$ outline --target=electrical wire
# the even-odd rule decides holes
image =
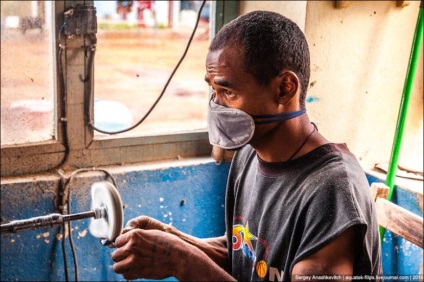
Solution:
[[[88,168],[81,168],[72,172],[68,180],[64,182],[64,177],[62,173],[59,172],[61,178],[61,182],[60,182],[63,187],[61,190],[64,196],[62,199],[62,207],[66,205],[67,209],[66,213],[71,215],[71,195],[70,186],[77,174],[84,172],[88,172],[99,171],[104,172],[111,180],[114,186],[117,188],[117,184],[116,180],[113,175],[108,171],[104,169]],[[78,263],[77,257],[74,245],[72,234],[72,230],[71,221],[67,221],[69,243],[71,248],[73,258],[74,266],[74,273],[75,281],[78,281],[79,272]],[[68,269],[67,264],[65,242],[66,234],[66,230],[65,223],[63,223],[62,228],[62,235],[63,233],[62,240],[63,238],[62,245],[62,249],[64,257],[65,278],[68,282]]]
[[[63,258],[64,263],[65,279],[67,282],[69,281],[68,274],[68,270],[66,254],[65,237],[66,229],[65,224],[64,222],[61,226],[62,232],[62,242],[61,242]]]
[[[170,82],[186,55],[196,32],[200,19],[202,10],[207,0],[203,0],[198,12],[196,22],[194,28],[187,44],[184,52],[168,79],[163,88],[160,94],[149,110],[147,112],[142,119],[132,126],[128,128],[122,130],[114,131],[108,131],[102,130],[98,128],[94,125],[94,120],[92,116],[91,109],[91,104],[94,99],[92,98],[91,88],[90,91],[89,107],[88,109],[89,113],[88,114],[89,119],[88,124],[90,127],[99,132],[106,134],[110,134],[110,135],[122,133],[129,131],[135,128],[141,124],[150,114],[159,102],[163,96]],[[92,71],[92,66],[94,59],[90,59],[89,66],[89,70]],[[94,57],[94,50],[91,51],[91,57]],[[90,81],[86,82],[91,85]],[[91,75],[88,79],[91,80]],[[96,39],[94,39],[94,40],[96,44]]]
[[[57,167],[61,167],[68,161],[69,157],[69,146],[67,132],[67,118],[66,103],[67,93],[65,85],[65,80],[62,63],[62,56],[65,46],[62,44],[61,39],[62,32],[66,24],[67,23],[63,23],[59,30],[58,37],[59,43],[58,60],[60,88],[63,92],[63,101],[61,104],[61,116],[60,120],[62,125],[62,132],[64,140],[65,152],[64,157],[60,163]],[[64,269],[65,275],[65,279],[67,282],[69,281],[68,272],[68,267],[66,249],[66,226],[64,222],[61,226],[62,236],[62,240],[61,244],[63,257]],[[63,174],[58,171],[61,177],[61,182],[60,180],[61,187],[65,187],[65,180]],[[63,204],[60,208],[63,215],[64,210]]]
[[[69,157],[69,141],[67,131],[67,111],[66,106],[67,94],[67,90],[65,86],[65,76],[63,70],[62,62],[62,58],[63,50],[67,47],[61,43],[61,38],[62,32],[67,23],[63,23],[59,31],[58,37],[59,43],[58,60],[60,88],[63,94],[61,106],[61,114],[60,121],[62,125],[62,133],[65,149],[65,154],[62,160],[56,168],[63,166],[68,161]]]
[[[74,273],[75,281],[78,281],[78,263],[75,249],[73,241],[72,233],[70,232],[72,231],[71,226],[71,221],[68,221],[68,223],[69,241],[72,252],[74,265]],[[70,197],[68,193],[68,200],[67,204],[68,214],[71,214],[70,205]]]

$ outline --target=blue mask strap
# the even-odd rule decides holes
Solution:
[[[306,113],[306,108],[301,110],[287,113],[283,113],[270,115],[251,115],[254,120],[256,125],[268,124],[273,123],[279,122],[295,118],[305,113]],[[261,119],[265,119],[266,120],[261,120]]]

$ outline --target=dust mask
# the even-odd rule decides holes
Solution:
[[[255,129],[255,125],[261,125],[279,122],[291,119],[299,116],[305,113],[306,109],[293,112],[268,115],[250,115],[243,111],[235,108],[230,108],[217,104],[211,99],[209,104],[208,119],[208,126],[209,140],[212,145],[215,145],[225,149],[231,150],[240,148],[248,143],[253,137]]]

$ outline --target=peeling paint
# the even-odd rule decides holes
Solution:
[[[78,232],[78,236],[81,237],[85,237],[87,233],[87,229],[85,229],[81,232]]]
[[[409,243],[411,242],[405,240],[400,246],[400,248],[403,252],[405,256],[410,256],[411,254],[411,249],[412,243]]]
[[[41,235],[45,238],[49,236],[51,234],[48,232],[46,232]]]
[[[43,241],[47,244],[51,241],[47,239],[46,239]]]
[[[319,102],[320,100],[320,98],[315,96],[310,96],[306,98],[306,103],[308,103]]]

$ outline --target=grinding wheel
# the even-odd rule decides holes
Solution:
[[[107,211],[103,217],[96,219],[92,219],[89,228],[90,233],[95,237],[102,239],[106,239],[113,242],[121,233],[123,224],[123,208],[120,196],[115,186],[110,183],[111,182],[97,182],[93,184],[91,188],[92,202],[92,209],[103,208]]]

